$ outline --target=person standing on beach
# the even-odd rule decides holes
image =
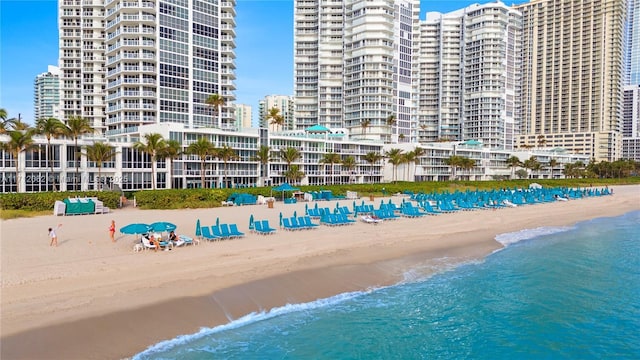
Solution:
[[[115,220],[113,220],[112,219],[111,224],[109,228],[109,231],[111,242],[115,242],[115,238],[114,237],[116,229]]]
[[[62,225],[63,224],[59,224],[57,228],[54,230],[53,228],[49,228],[48,231],[48,235],[50,239],[50,246],[58,247],[57,246],[58,244],[57,239],[58,241],[57,237],[56,230],[60,228]]]

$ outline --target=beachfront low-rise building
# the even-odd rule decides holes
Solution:
[[[348,129],[331,129],[316,125],[303,130],[271,132],[263,128],[255,128],[234,132],[211,128],[188,128],[182,124],[164,123],[140,126],[137,132],[107,139],[99,135],[83,137],[77,141],[82,153],[77,162],[73,139],[51,139],[51,154],[46,138],[36,135],[32,149],[19,153],[18,164],[20,176],[16,177],[16,161],[12,153],[2,149],[0,160],[1,192],[35,192],[56,190],[70,190],[76,188],[84,190],[105,189],[132,191],[147,189],[190,188],[202,187],[202,174],[206,188],[240,188],[277,185],[286,182],[305,185],[377,183],[395,181],[443,181],[452,179],[477,180],[500,179],[514,177],[515,168],[508,165],[508,159],[514,155],[523,162],[533,157],[542,165],[536,170],[528,169],[526,177],[534,179],[564,177],[563,170],[565,164],[578,162],[588,163],[588,156],[569,153],[560,149],[530,149],[517,151],[493,150],[476,141],[417,144],[385,144],[381,141],[351,139]],[[178,141],[182,146],[182,154],[172,158],[158,158],[154,163],[149,155],[135,148],[134,143],[150,133],[158,133],[165,139]],[[235,156],[226,160],[207,156],[203,165],[199,156],[187,153],[188,146],[204,137],[217,148],[228,146],[234,150]],[[87,158],[86,147],[97,142],[106,142],[116,150],[112,160],[102,163],[101,167]],[[451,167],[447,162],[453,155],[475,160],[472,167]],[[392,160],[390,154],[411,152],[420,147],[419,155],[408,162]],[[256,158],[261,146],[269,146],[271,155],[268,162],[262,163]],[[286,160],[279,154],[293,148],[298,155]],[[297,167],[299,176],[291,178],[288,173],[293,166]],[[5,143],[9,141],[8,135],[0,135],[0,142]],[[382,155],[379,159],[370,159],[369,153]],[[352,157],[345,165],[341,162]]]

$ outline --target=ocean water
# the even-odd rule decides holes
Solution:
[[[433,276],[366,292],[349,293],[305,304],[288,305],[266,313],[252,314],[229,324],[159,343],[136,355],[136,359],[455,359],[640,359],[640,210],[619,217],[595,219],[564,228],[541,228],[501,235],[496,239],[507,246],[480,261],[447,268]]]

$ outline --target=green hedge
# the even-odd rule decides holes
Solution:
[[[139,191],[134,194],[137,206],[143,209],[168,209],[191,208],[208,208],[221,206],[221,202],[226,200],[231,193],[240,191],[228,189],[168,189],[166,190],[151,190]]]
[[[433,192],[475,190],[483,190],[520,187],[527,188],[531,183],[535,182],[547,187],[579,187],[632,184],[640,184],[640,177],[620,179],[569,179],[547,180],[538,179],[493,181],[457,181],[435,182],[405,182],[370,184],[350,184],[315,186],[295,186],[306,192],[324,190],[330,190],[335,195],[346,195],[346,191],[356,191],[362,198],[370,195],[379,196],[405,192]],[[280,193],[272,193],[271,187],[261,188],[229,189],[185,189],[149,190],[127,193],[128,198],[135,197],[137,206],[143,209],[159,209],[204,208],[219,207],[233,193],[246,193],[254,195],[273,196],[280,199]],[[119,204],[119,194],[115,192],[108,192],[88,191],[81,192],[14,193],[6,194],[0,194],[0,209],[7,210],[47,211],[53,209],[55,201],[70,197],[96,197],[111,209],[116,209]]]
[[[16,193],[0,194],[0,208],[4,210],[17,210],[40,211],[52,210],[56,200],[61,201],[66,198],[81,197],[97,197],[106,206],[112,209],[116,209],[119,205],[120,194],[116,192],[85,191],[83,192],[52,192],[30,193]]]

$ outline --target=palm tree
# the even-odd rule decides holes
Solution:
[[[104,163],[112,160],[116,155],[115,149],[111,146],[103,142],[97,142],[92,145],[87,146],[86,151],[87,158],[91,161],[95,162],[98,169],[98,179],[99,189],[102,190],[101,174],[101,170]]]
[[[166,141],[164,147],[159,155],[164,158],[168,158],[170,161],[170,167],[171,171],[169,174],[169,179],[170,187],[173,188],[173,180],[174,164],[174,160],[179,158],[182,154],[182,145],[179,141],[171,139]]]
[[[385,122],[388,128],[389,132],[389,141],[391,142],[393,133],[392,128],[397,122],[396,120],[396,116],[392,114],[387,117]]]
[[[379,162],[383,157],[383,155],[377,152],[367,152],[363,157],[364,160],[370,164],[373,169],[373,165]]]
[[[298,165],[292,165],[284,174],[286,179],[289,180],[294,183],[297,183],[305,177],[305,174],[299,169]]]
[[[476,165],[476,161],[470,158],[464,157],[462,157],[462,161],[460,162],[459,167],[463,170],[469,170],[473,169]]]
[[[256,155],[251,159],[254,161],[258,161],[261,165],[262,170],[261,171],[261,177],[263,177],[263,187],[265,184],[265,177],[268,177],[268,166],[269,162],[273,159],[271,155],[271,148],[265,145],[261,145],[259,149],[257,150]]]
[[[9,131],[8,126],[8,125],[7,121],[0,121],[0,134],[5,134]]]
[[[543,147],[546,143],[547,142],[545,136],[543,134],[539,134],[537,138],[538,147]]]
[[[366,133],[367,129],[370,125],[371,124],[371,120],[369,119],[365,119],[367,120],[362,120],[360,124],[362,128],[363,134],[363,138],[366,138]]]
[[[334,166],[334,164],[341,163],[341,158],[339,154],[335,153],[331,152],[333,153],[328,153],[324,154],[320,161],[321,164],[330,164],[331,184],[333,184]],[[326,179],[326,174],[325,177]]]
[[[51,117],[49,118],[41,118],[37,120],[36,125],[36,132],[45,136],[47,140],[48,148],[47,160],[50,166],[50,175],[52,183],[52,187],[53,191],[56,191],[56,186],[54,174],[53,163],[53,154],[51,142],[51,138],[57,138],[64,135],[65,131],[65,125],[59,120],[55,118]]]
[[[70,116],[67,121],[64,131],[65,136],[70,137],[74,140],[74,160],[76,171],[74,182],[74,190],[78,190],[79,169],[80,161],[81,160],[77,157],[81,154],[78,148],[78,138],[83,135],[91,133],[95,131],[90,125],[89,120],[78,116]]]
[[[353,171],[357,166],[356,159],[352,156],[348,156],[343,159],[342,160],[341,164],[343,168],[347,170],[349,174],[349,184],[351,181],[352,176],[351,175]]]
[[[13,128],[13,130],[21,131],[25,131],[30,129],[31,127],[30,125],[24,122],[19,118],[15,118],[7,120],[8,124]]]
[[[465,160],[465,158],[461,156],[455,155],[451,155],[451,156],[444,160],[444,164],[450,166],[452,171],[452,175],[451,180],[455,180],[456,178],[456,173],[457,168],[462,166]]]
[[[421,157],[423,157],[424,156],[426,152],[424,148],[419,147],[415,147],[417,148],[414,148],[413,152],[415,156],[414,163],[414,180],[415,178],[418,164],[420,163]]]
[[[30,149],[34,146],[34,139],[33,141],[34,129],[28,129],[23,131],[13,130],[8,132],[9,138],[9,142],[1,144],[7,152],[11,153],[15,161],[16,175],[16,191],[20,192],[21,179],[20,174],[20,163],[19,158],[19,154]]]
[[[291,164],[301,158],[301,153],[296,148],[290,147],[286,147],[288,148],[281,148],[280,151],[280,158],[286,162],[287,163],[287,167],[289,170],[292,166]]]
[[[266,120],[272,120],[268,123],[271,125],[275,125],[280,127],[281,131],[285,121],[284,116],[280,115],[280,111],[277,107],[272,107],[269,111],[267,115]]]
[[[214,110],[214,114],[218,115],[218,122],[217,127],[220,128],[221,126],[221,120],[220,115],[221,117],[220,107],[224,105],[225,104],[225,100],[221,95],[217,94],[213,94],[209,96],[206,98],[205,103],[211,106]],[[214,124],[215,122],[215,116],[214,119]]]
[[[553,172],[554,168],[556,168],[559,164],[559,162],[555,159],[550,159],[549,163],[550,171],[550,178],[553,178]]]
[[[8,114],[5,108],[0,108],[0,134],[5,134],[9,131],[12,126],[12,120],[8,120]]]
[[[201,161],[201,165],[200,169],[201,173],[201,187],[205,189],[205,162],[209,156],[215,156],[216,150],[213,144],[205,137],[201,137],[195,142],[189,145],[187,149],[187,153],[198,156]]]
[[[226,184],[227,170],[227,165],[228,161],[232,160],[236,160],[240,159],[235,150],[229,146],[224,144],[221,148],[217,149],[216,156],[217,157],[223,161],[224,165],[224,173],[223,184]]]
[[[513,180],[515,173],[515,168],[521,166],[522,164],[520,160],[517,156],[510,156],[506,161],[507,165],[511,168],[511,177]]]
[[[155,165],[158,158],[160,154],[162,154],[166,146],[166,143],[162,135],[158,133],[148,133],[143,136],[144,141],[138,141],[133,144],[134,149],[138,150],[149,155],[151,159],[152,181],[152,190],[156,190],[156,184]]]
[[[393,148],[385,152],[385,158],[386,156],[389,160],[389,164],[390,162],[393,166],[393,181],[395,182],[397,178],[397,168],[402,162],[404,158],[403,150],[395,148]]]
[[[524,168],[533,170],[535,169],[539,169],[539,163],[537,159],[533,156],[530,157],[530,158],[524,161],[523,166]]]
[[[403,162],[407,164],[406,173],[407,173],[407,177],[406,181],[409,181],[410,171],[410,167],[411,163],[415,163],[417,159],[416,154],[412,151],[408,151],[410,152],[405,153],[403,157]]]

